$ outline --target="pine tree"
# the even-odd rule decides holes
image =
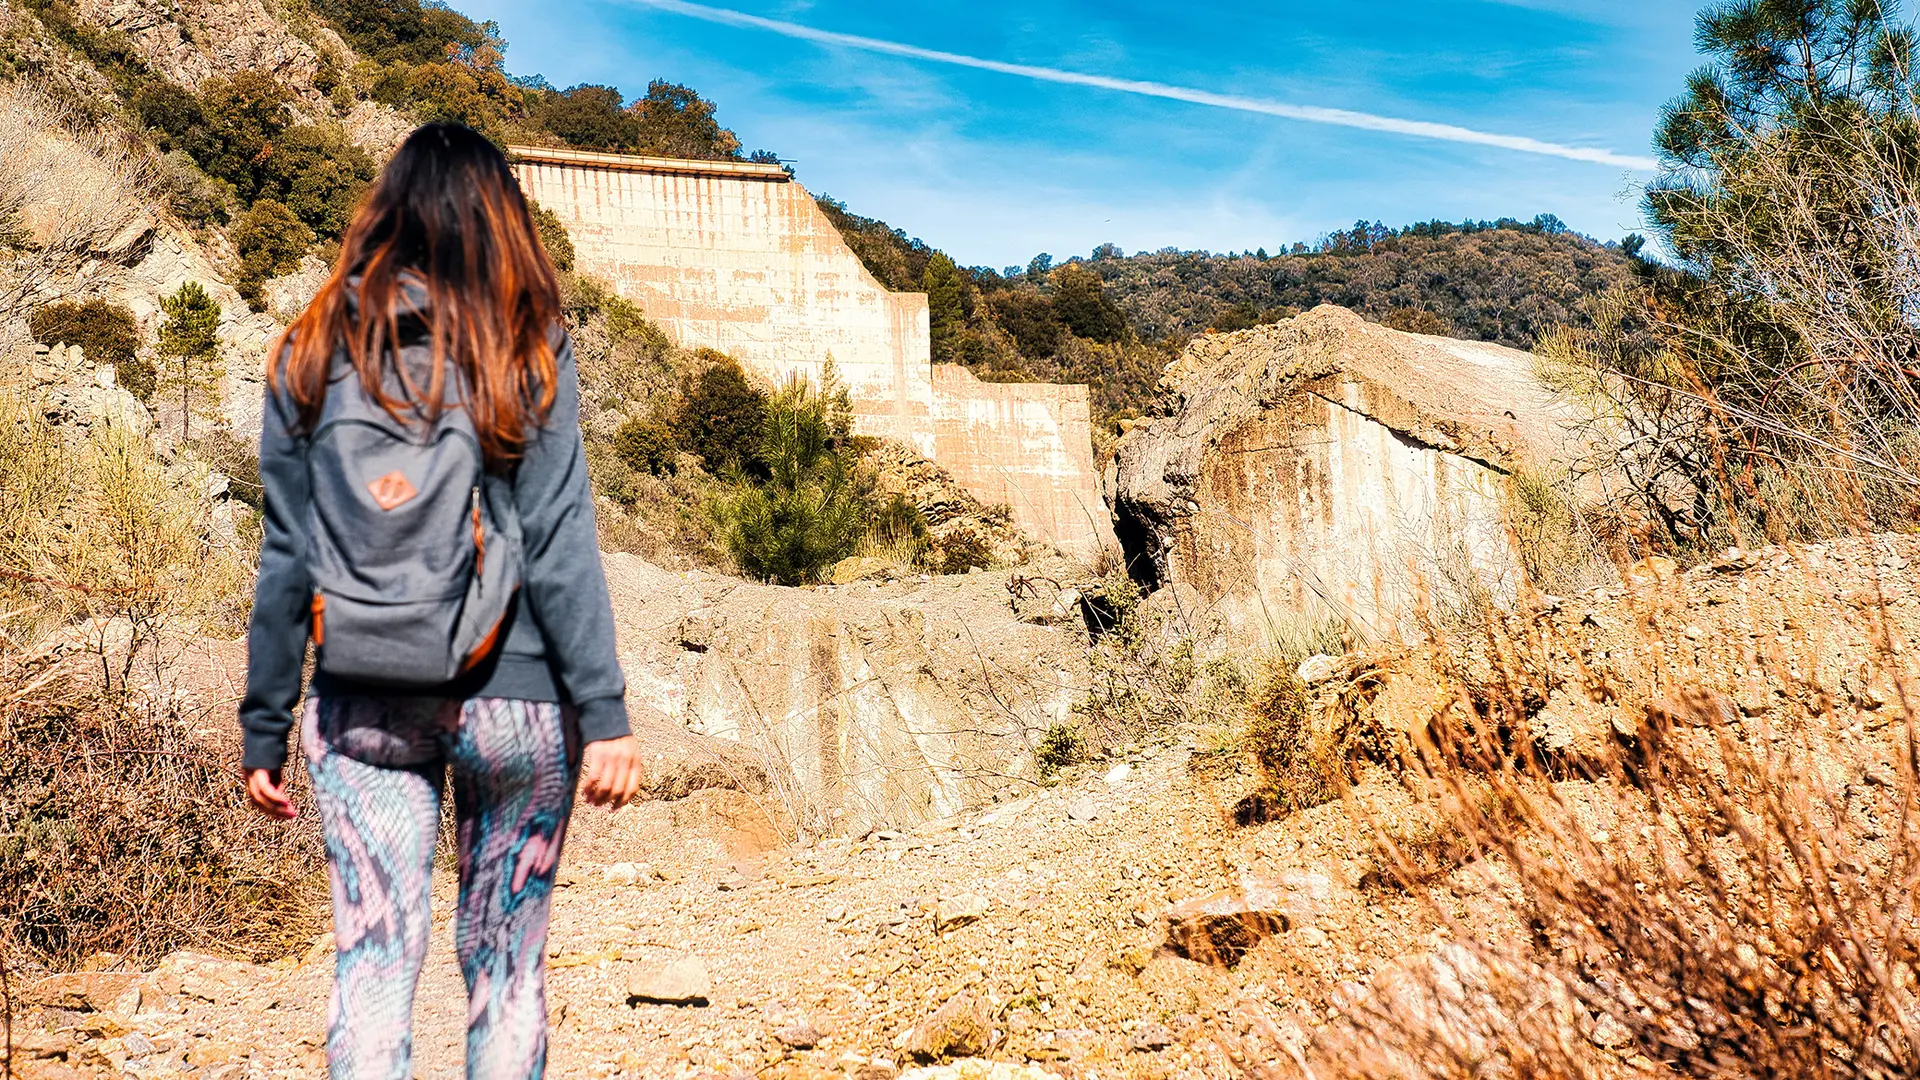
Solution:
[[[937,361],[951,361],[966,320],[967,286],[952,259],[944,253],[936,252],[928,262],[922,278],[922,288],[928,298],[932,357]]]
[[[846,434],[850,426],[850,409],[844,388],[834,389],[830,365],[818,390],[797,375],[767,402],[758,453],[769,474],[762,481],[737,473],[729,491],[712,508],[724,542],[743,575],[793,586],[816,580],[837,562],[854,554],[866,534],[873,503],[870,480],[861,473]]]
[[[199,283],[189,281],[161,301],[166,320],[159,329],[160,375],[158,391],[162,396],[178,398],[181,411],[183,441],[192,438],[192,421],[195,416],[210,417],[219,404],[221,380],[225,373],[220,358],[217,335],[222,310]]]
[[[1695,37],[1714,62],[1690,75],[1686,93],[1664,106],[1654,141],[1664,169],[1645,194],[1649,218],[1676,253],[1712,277],[1727,256],[1725,244],[1717,241],[1731,217],[1750,216],[1757,206],[1740,191],[1743,167],[1756,155],[1850,139],[1861,121],[1908,154],[1920,151],[1920,81],[1914,77],[1914,38],[1911,29],[1898,25],[1899,0],[1736,0],[1715,5],[1698,14]],[[1836,205],[1843,219],[1872,209]],[[1845,185],[1819,185],[1824,189],[1845,190]],[[1765,228],[1764,214],[1752,226]],[[1829,161],[1828,153],[1809,158]]]
[[[1875,242],[1875,223],[1889,211],[1859,179],[1886,166],[1909,175],[1920,157],[1920,79],[1916,79],[1914,32],[1900,23],[1898,0],[1734,0],[1709,7],[1696,18],[1696,38],[1713,62],[1690,75],[1685,94],[1665,105],[1653,140],[1663,168],[1644,194],[1648,220],[1682,264],[1674,270],[1643,260],[1638,263],[1668,321],[1691,327],[1674,345],[1720,399],[1742,407],[1771,406],[1779,400],[1767,387],[1811,357],[1807,344],[1779,321],[1774,282],[1749,262],[1754,253],[1801,250],[1815,241],[1844,248],[1828,271],[1835,275],[1822,290],[1876,297],[1881,316],[1877,333],[1910,341],[1911,327],[1904,299],[1888,290],[1912,252]],[[1811,206],[1820,237],[1800,235],[1796,207]],[[1869,415],[1888,405],[1872,392],[1851,406]]]

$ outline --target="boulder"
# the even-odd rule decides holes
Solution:
[[[1474,578],[1498,598],[1514,595],[1520,573],[1503,502],[1507,476],[1521,464],[1551,465],[1574,453],[1573,411],[1536,377],[1531,355],[1500,346],[1404,333],[1366,322],[1351,311],[1324,305],[1296,318],[1247,331],[1198,337],[1164,374],[1157,414],[1118,443],[1113,502],[1130,563],[1159,586],[1189,584],[1198,592],[1196,610],[1218,609],[1234,638],[1267,642],[1310,624],[1338,619],[1376,631],[1414,630],[1420,603],[1442,603]]]
[[[637,970],[628,978],[627,991],[629,1004],[662,1004],[680,1006],[707,1006],[712,996],[712,980],[704,961],[692,954],[680,954],[663,963],[645,966]]]
[[[902,1073],[898,1080],[1059,1080],[1058,1075],[1037,1066],[992,1061],[976,1058],[966,1058],[945,1065],[916,1068]]]
[[[1319,654],[1307,658],[1297,667],[1296,676],[1303,685],[1312,686],[1329,680],[1338,672],[1339,658],[1325,654]]]
[[[989,900],[984,896],[969,893],[939,900],[935,906],[934,915],[936,931],[942,931],[976,922],[985,917],[990,907]]]
[[[986,1003],[968,992],[963,991],[948,1001],[925,1021],[906,1031],[896,1041],[896,1048],[921,1061],[937,1061],[948,1058],[973,1056],[985,1052],[992,1042],[991,1018]]]
[[[822,1035],[810,1023],[802,1022],[774,1031],[774,1039],[783,1046],[792,1050],[806,1050],[815,1048],[822,1040]]]
[[[279,982],[280,973],[259,965],[191,952],[184,951],[171,954],[162,960],[150,977],[155,984],[171,993],[219,1005],[235,1004],[256,989]]]
[[[24,1004],[76,1011],[115,1012],[115,1004],[130,989],[136,988],[142,976],[137,973],[102,971],[86,971],[47,976],[25,986],[19,995]]]
[[[843,585],[867,579],[885,576],[892,568],[894,564],[889,560],[873,556],[855,556],[842,560],[834,565],[830,574],[830,581],[836,585]]]
[[[1243,874],[1237,887],[1174,904],[1164,915],[1168,945],[1178,954],[1193,960],[1230,967],[1266,938],[1312,921],[1331,898],[1332,882],[1326,875],[1314,873],[1291,873],[1277,877]]]

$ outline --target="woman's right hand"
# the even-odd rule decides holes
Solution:
[[[297,815],[297,811],[286,791],[282,781],[282,770],[255,768],[245,770],[246,789],[250,801],[257,810],[267,816],[279,820],[293,820]]]
[[[645,775],[639,746],[632,734],[618,738],[591,742],[586,746],[582,772],[582,795],[588,802],[617,810],[633,800]]]

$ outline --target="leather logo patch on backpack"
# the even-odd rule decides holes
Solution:
[[[396,470],[370,482],[366,487],[383,511],[390,511],[418,495],[416,489],[400,471]]]

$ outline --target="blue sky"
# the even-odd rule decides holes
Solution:
[[[1556,213],[1575,229],[1610,240],[1639,226],[1633,189],[1646,178],[1625,165],[1345,127],[955,65],[698,17],[651,0],[452,0],[461,12],[501,24],[511,72],[542,74],[557,86],[604,82],[636,97],[657,76],[689,84],[711,99],[748,149],[767,148],[794,162],[801,181],[976,265],[1020,265],[1042,250],[1064,259],[1109,241],[1127,249],[1274,250],[1365,218],[1387,223]],[[1349,110],[1645,159],[1656,112],[1694,66],[1689,0],[1349,0],[1147,3],[1136,0],[925,0],[912,4],[819,0],[718,0],[710,6],[819,30],[1004,63],[1155,84],[1264,103]]]

